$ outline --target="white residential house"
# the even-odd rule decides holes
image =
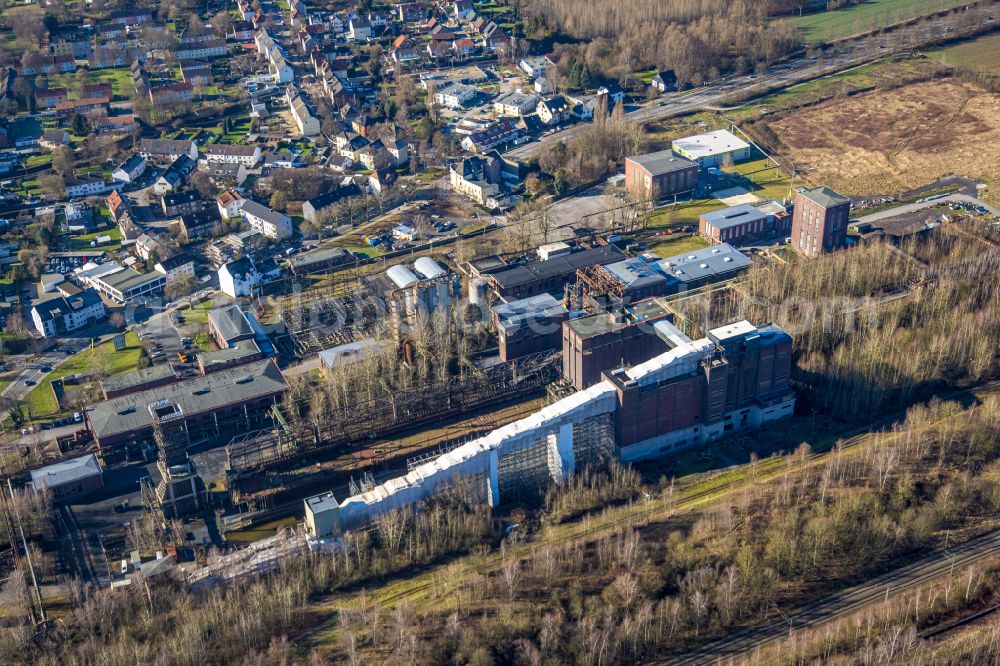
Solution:
[[[348,34],[351,40],[366,40],[372,36],[372,27],[370,22],[364,19],[358,18],[352,18],[349,22],[349,27]]]
[[[178,254],[168,259],[162,260],[155,264],[154,269],[165,276],[168,284],[174,280],[195,277],[194,262],[190,257],[184,254]]]
[[[261,150],[259,146],[255,145],[225,144],[216,143],[203,146],[201,152],[206,163],[213,162],[231,164],[241,164],[248,167],[253,167],[261,160]]]
[[[76,330],[103,319],[106,315],[105,306],[98,292],[92,288],[87,288],[70,297],[57,297],[35,304],[31,311],[32,324],[41,336],[48,338]]]
[[[318,135],[321,131],[319,119],[315,116],[298,89],[293,84],[286,87],[285,95],[292,117],[301,136],[310,137]]]
[[[571,109],[569,102],[562,96],[558,96],[545,100],[538,105],[537,113],[539,117],[545,124],[550,125],[561,123],[569,118]]]
[[[459,83],[453,83],[434,93],[434,102],[440,106],[444,106],[448,108],[455,109],[460,108],[475,98],[477,94],[477,89],[471,86]]]
[[[146,166],[145,158],[138,154],[133,154],[112,173],[112,179],[118,182],[125,183],[131,183],[136,181],[145,172]]]
[[[493,110],[496,115],[507,117],[517,117],[531,113],[536,107],[538,103],[538,97],[532,95],[516,92],[512,92],[499,95],[493,101]]]
[[[290,217],[249,199],[244,199],[240,207],[240,215],[250,227],[267,237],[279,241],[292,235],[292,226]]]
[[[65,182],[65,192],[67,197],[75,197],[88,196],[106,193],[110,189],[106,184],[104,180],[100,178],[67,178]]]
[[[243,199],[239,192],[232,190],[226,190],[216,197],[216,201],[220,216],[223,219],[235,218],[240,216],[240,209]]]
[[[280,275],[280,269],[272,262],[267,262],[260,265],[255,264],[249,257],[244,257],[223,265],[218,271],[220,290],[232,298],[236,298],[251,295],[253,288]]]
[[[396,141],[386,144],[386,149],[394,158],[396,166],[405,166],[409,161],[408,143],[398,138]]]
[[[546,72],[553,64],[549,59],[543,56],[535,56],[533,57],[525,57],[518,63],[518,67],[530,77],[535,78],[543,76]]]

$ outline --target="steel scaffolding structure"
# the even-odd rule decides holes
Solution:
[[[282,311],[281,318],[288,331],[298,355],[305,356],[336,346],[354,341],[356,335],[364,337],[373,331],[378,321],[384,318],[387,312],[385,302],[363,285],[348,295],[297,303]]]
[[[604,464],[614,455],[615,437],[613,420],[611,414],[604,414],[589,418],[573,425],[573,449],[576,469],[580,470],[589,465],[598,466]]]
[[[544,437],[535,440],[529,447],[498,457],[498,483],[500,496],[506,501],[536,501],[541,495],[541,491],[550,483],[551,477],[552,453],[548,438]]]
[[[352,405],[350,409],[315,417],[312,423],[294,428],[288,425],[232,440],[227,447],[227,466],[230,478],[235,479],[278,466],[284,467],[311,456],[336,449],[349,450],[363,449],[374,439],[411,429],[521,397],[542,389],[558,375],[558,355],[538,354],[467,373],[443,382],[429,381],[387,396]]]

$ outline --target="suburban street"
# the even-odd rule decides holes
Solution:
[[[672,666],[709,663],[749,653],[793,634],[796,629],[809,629],[845,616],[960,570],[985,558],[994,557],[1000,544],[1000,531],[995,531],[959,545],[940,550],[911,564],[871,579],[863,584],[849,588],[797,609],[779,613],[780,617],[760,627],[733,633],[729,637],[713,642],[698,650],[664,662]]]

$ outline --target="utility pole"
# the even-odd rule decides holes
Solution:
[[[30,552],[19,513],[10,478],[8,478],[7,483],[15,516],[22,542],[39,608],[40,623],[45,623],[47,620],[42,597],[36,576],[34,570]]]

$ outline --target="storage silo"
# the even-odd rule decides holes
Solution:
[[[468,299],[470,303],[481,307],[485,307],[487,296],[488,282],[482,278],[473,278],[469,283],[469,294]]]

